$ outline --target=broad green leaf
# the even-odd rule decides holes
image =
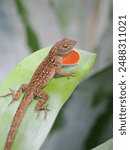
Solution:
[[[12,150],[24,150],[22,149],[31,150],[38,150],[44,141],[48,134],[55,120],[58,113],[63,105],[67,100],[80,81],[83,79],[90,70],[94,64],[95,63],[96,55],[92,53],[84,52],[86,51],[79,50],[79,51],[81,55],[81,60],[79,64],[78,65],[69,67],[63,68],[64,72],[66,69],[67,71],[72,70],[76,70],[77,72],[74,77],[70,77],[69,79],[66,77],[58,78],[56,77],[52,79],[49,83],[44,89],[45,92],[48,93],[49,97],[46,104],[47,104],[50,110],[47,115],[47,119],[45,121],[44,118],[44,112],[41,112],[40,118],[36,119],[37,114],[35,110],[34,109],[36,104],[38,100],[37,99],[33,100],[33,101],[28,108],[24,117],[21,123],[15,139],[12,148]],[[51,47],[47,47],[34,53],[19,63],[15,68],[4,81],[0,88],[0,95],[4,94],[9,93],[9,88],[15,89],[19,88],[21,84],[26,83],[28,83],[35,70],[39,64],[45,57],[48,53]],[[10,127],[13,117],[18,107],[23,95],[21,95],[21,98],[10,106],[8,106],[9,103],[11,99],[11,97],[9,96],[5,98],[1,98],[0,101],[0,149],[4,148],[5,143]]]
[[[114,140],[110,139],[104,143],[100,145],[95,148],[91,149],[94,150],[113,150],[113,141]]]

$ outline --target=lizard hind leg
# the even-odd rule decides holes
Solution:
[[[0,98],[10,96],[8,95],[12,95],[12,99],[10,103],[9,104],[9,105],[13,103],[14,101],[18,100],[20,96],[23,91],[26,91],[28,85],[26,84],[22,84],[20,88],[16,91],[15,90],[9,89],[11,92],[5,95],[1,96],[0,97]]]
[[[48,107],[44,105],[48,98],[48,94],[47,94],[43,92],[42,93],[42,89],[41,91],[37,91],[35,94],[35,96],[37,96],[42,99],[39,101],[38,102],[35,108],[35,109],[38,113],[37,118],[39,118],[40,112],[40,111],[44,110],[44,119],[46,119],[47,114],[48,113],[46,112],[50,110],[47,108]]]
[[[17,100],[18,100],[23,91],[26,91],[28,86],[27,84],[22,84],[20,88],[16,91],[15,91],[11,89],[10,90],[12,94],[12,99],[10,103],[8,104],[10,105]]]

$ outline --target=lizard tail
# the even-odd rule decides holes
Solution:
[[[26,111],[26,109],[31,102],[34,96],[32,92],[32,94],[28,94],[26,93],[17,110],[13,119],[12,124],[10,128],[10,131],[9,131],[5,147],[4,146],[4,150],[10,150],[12,145],[18,129],[22,119]]]

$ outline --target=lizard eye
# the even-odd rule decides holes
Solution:
[[[63,48],[68,48],[68,46],[67,45],[63,45]]]

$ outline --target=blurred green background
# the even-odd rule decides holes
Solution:
[[[112,84],[112,16],[113,11],[112,0],[36,0],[0,0],[0,83],[18,62],[33,52],[41,48],[48,46],[65,37],[74,39],[78,41],[77,47],[84,50],[97,53],[97,60],[95,65],[89,76],[84,79],[76,89],[68,101],[60,112],[52,129],[45,143],[41,148],[41,150],[88,150],[104,142],[112,137],[112,107],[112,97],[113,93]]]

